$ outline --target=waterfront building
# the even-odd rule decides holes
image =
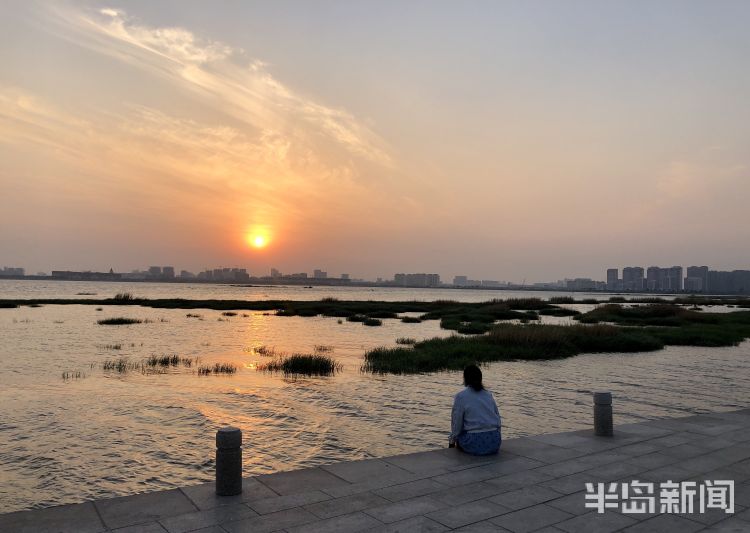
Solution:
[[[606,282],[608,290],[619,290],[619,272],[617,268],[609,268],[606,272]]]
[[[119,273],[114,273],[111,269],[110,272],[74,271],[52,271],[51,276],[54,279],[61,280],[84,281],[110,281],[123,279],[123,275]]]
[[[644,287],[644,269],[641,267],[625,267],[623,269],[622,286],[623,290],[630,291],[641,291]]]
[[[689,266],[687,269],[687,274],[685,280],[685,290],[689,290],[693,292],[706,292],[708,289],[708,276],[709,268],[706,266]]]
[[[394,275],[393,283],[398,286],[419,287],[436,287],[440,285],[440,277],[438,274],[416,273],[411,274],[398,273]]]

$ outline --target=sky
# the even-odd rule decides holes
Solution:
[[[26,2],[6,1],[0,21],[0,266],[24,266],[29,273],[54,270],[129,270],[163,264],[194,271],[221,266],[243,266],[253,275],[321,269],[371,279],[401,272],[437,272],[448,282],[456,274],[518,283],[576,277],[604,279],[606,267],[705,264],[717,269],[750,269],[750,68],[750,3],[743,1],[415,1],[228,1]]]

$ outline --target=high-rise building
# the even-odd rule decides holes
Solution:
[[[162,268],[159,266],[150,266],[148,270],[148,275],[152,277],[160,277],[162,274]]]
[[[271,268],[270,276],[273,278],[279,278],[283,275],[281,273],[278,269],[274,268]]]
[[[683,275],[683,266],[674,266],[667,269],[667,274],[668,282],[669,286],[667,290],[674,292],[681,291],[682,289]]]
[[[175,271],[173,266],[163,266],[162,269],[162,277],[170,279],[175,277]]]
[[[327,272],[319,269],[315,269],[313,273],[313,277],[316,279],[323,279],[327,278]]]
[[[623,270],[623,276],[622,281],[623,289],[627,291],[641,291],[644,287],[644,269],[641,267],[625,267]]]
[[[609,268],[606,273],[607,275],[606,281],[608,290],[618,290],[619,272],[617,268]]]
[[[694,292],[707,292],[708,286],[708,274],[709,270],[707,266],[691,266],[687,268],[687,274],[685,280],[685,289]]]

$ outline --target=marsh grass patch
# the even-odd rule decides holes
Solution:
[[[235,374],[238,368],[236,364],[224,362],[218,362],[211,365],[203,365],[197,368],[197,374],[201,376],[211,375],[230,374]]]
[[[281,356],[267,363],[256,367],[260,371],[275,373],[282,373],[286,376],[331,376],[342,370],[343,366],[330,356],[322,354],[294,354],[289,356]]]
[[[125,325],[140,324],[144,322],[143,320],[139,319],[123,317],[112,317],[114,318],[109,318],[97,320],[97,324],[102,325]]]

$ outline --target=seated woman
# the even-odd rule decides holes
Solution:
[[[455,447],[467,453],[474,455],[488,455],[497,453],[501,443],[501,420],[496,403],[492,394],[483,387],[481,370],[475,365],[469,365],[464,370],[464,384],[466,388],[455,396],[452,412],[451,433],[449,440],[449,447]]]

